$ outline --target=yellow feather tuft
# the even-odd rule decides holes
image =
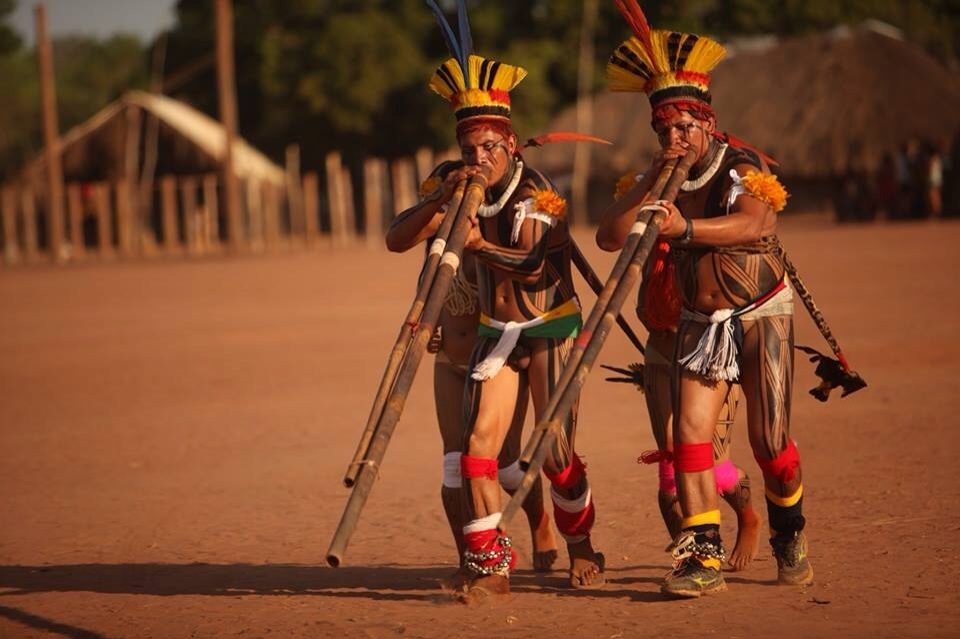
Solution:
[[[710,38],[700,37],[694,45],[684,65],[684,70],[689,71],[706,74],[713,70],[726,55],[726,49],[721,45]]]
[[[443,180],[438,176],[431,176],[422,182],[419,189],[419,198],[424,199],[436,193],[439,189],[443,182]]]
[[[770,206],[774,213],[778,213],[784,209],[789,195],[785,188],[774,175],[752,170],[742,177],[742,185],[749,194],[756,199]]]
[[[624,196],[637,182],[637,172],[629,172],[620,177],[616,184],[614,195],[614,199],[618,200]]]
[[[566,202],[563,198],[553,191],[549,190],[535,190],[532,195],[534,210],[554,217],[561,218],[564,216],[566,209]]]
[[[671,68],[667,44],[671,31],[655,30],[651,32],[651,39],[654,58],[653,63],[654,75],[669,72]]]

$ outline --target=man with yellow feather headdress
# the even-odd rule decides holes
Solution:
[[[461,592],[466,601],[509,592],[509,574],[516,560],[510,539],[496,529],[500,518],[500,471],[497,458],[519,410],[531,396],[536,417],[540,418],[582,322],[571,274],[571,242],[565,216],[565,203],[546,176],[524,163],[511,121],[510,93],[527,75],[522,68],[474,55],[465,5],[459,0],[459,39],[434,1],[426,0],[438,19],[452,57],[440,66],[429,81],[432,89],[452,106],[457,122],[456,134],[463,161],[441,164],[423,185],[420,202],[397,217],[388,235],[388,247],[402,251],[435,234],[458,183],[482,171],[487,179],[486,197],[473,219],[465,250],[476,266],[480,329],[471,353],[463,396],[463,445],[458,467],[445,470],[452,484],[461,483],[469,520],[463,527],[463,565],[468,573]],[[602,584],[603,557],[593,549],[590,538],[595,511],[584,465],[573,449],[576,410],[568,418],[567,435],[546,462],[544,472],[550,480],[555,522],[567,545],[571,561],[570,583],[574,588]],[[523,473],[512,473],[517,481]]]
[[[772,159],[718,129],[709,91],[709,74],[725,55],[723,47],[707,37],[650,28],[636,0],[616,0],[635,35],[616,48],[607,67],[611,90],[644,92],[650,99],[653,127],[661,147],[646,175],[605,212],[597,232],[597,243],[607,251],[622,248],[640,206],[661,207],[666,213],[660,236],[670,241],[666,266],[673,274],[645,284],[644,313],[663,312],[676,299],[677,342],[673,357],[673,462],[683,518],[680,532],[671,546],[676,564],[661,588],[669,596],[687,598],[725,589],[721,566],[726,555],[721,540],[712,440],[719,415],[732,384],[739,383],[747,406],[750,445],[763,473],[772,546],[780,584],[812,584],[813,572],[807,556],[799,453],[789,434],[793,368],[793,303],[783,261],[774,249],[777,214],[784,207],[787,194],[769,169]],[[697,158],[676,202],[649,201],[648,192],[664,165],[693,149]]]

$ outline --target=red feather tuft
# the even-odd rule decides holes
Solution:
[[[618,8],[636,36],[641,42],[646,50],[652,55],[651,29],[644,14],[636,0],[615,0]]]
[[[530,139],[521,148],[540,147],[546,144],[556,142],[591,142],[609,145],[613,145],[611,141],[601,138],[573,132],[553,132],[534,137]]]

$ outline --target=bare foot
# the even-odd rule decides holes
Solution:
[[[605,561],[603,554],[594,550],[588,538],[581,542],[574,544],[568,544],[568,552],[571,560],[570,577],[570,587],[577,589],[597,587],[603,585],[605,581],[603,573]]]
[[[550,518],[545,511],[541,511],[541,516],[539,521],[535,526],[531,520],[531,536],[533,543],[533,567],[536,572],[549,572],[553,569],[553,565],[558,558],[558,549]]]
[[[501,575],[494,574],[485,576],[477,577],[471,581],[467,581],[461,591],[456,594],[456,599],[460,602],[466,604],[476,604],[484,600],[493,595],[504,595],[509,594],[510,590],[509,583],[509,578]]]
[[[728,560],[728,564],[732,571],[743,571],[757,555],[759,539],[759,520],[752,506],[748,505],[737,513],[738,523],[738,532],[735,546]]]

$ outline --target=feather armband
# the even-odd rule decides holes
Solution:
[[[422,182],[419,188],[419,196],[422,200],[427,199],[437,194],[442,185],[443,181],[439,176],[431,176]]]
[[[728,200],[727,211],[740,194],[747,194],[771,207],[774,213],[778,213],[784,209],[789,195],[785,188],[774,175],[752,170],[748,171],[746,175],[741,176],[732,168],[729,173],[733,181]]]

